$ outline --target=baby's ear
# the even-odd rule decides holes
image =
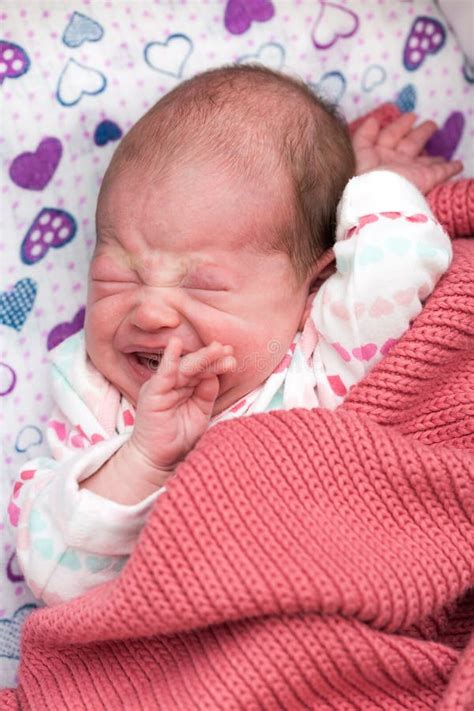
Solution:
[[[330,276],[334,273],[335,269],[334,264],[334,254],[332,249],[330,249],[325,251],[317,261],[309,274],[309,283],[308,294],[303,312],[300,321],[299,330],[303,330],[305,324],[310,314],[313,300],[322,283]]]

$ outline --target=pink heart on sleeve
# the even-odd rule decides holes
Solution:
[[[378,317],[388,315],[392,313],[394,309],[393,304],[382,297],[378,297],[373,303],[370,308],[369,312],[371,317]]]
[[[51,427],[55,432],[57,436],[61,441],[65,441],[66,437],[66,428],[65,423],[53,420],[48,421],[48,427]]]
[[[428,221],[428,217],[426,215],[422,214],[415,214],[413,215],[405,217],[407,221],[415,223],[424,223]]]
[[[20,508],[15,504],[11,501],[8,507],[8,514],[11,525],[17,528],[19,519],[20,513]]]
[[[21,479],[26,480],[33,478],[37,470],[23,470],[20,475]]]
[[[374,214],[371,214],[360,217],[358,222],[359,228],[360,228],[368,224],[378,221],[378,216]]]
[[[396,212],[381,212],[380,214],[385,217],[389,219],[396,219],[401,217],[401,214],[402,213],[394,211]]]
[[[130,410],[126,409],[123,413],[123,421],[125,426],[130,426],[134,424],[134,418]]]
[[[358,348],[352,349],[352,353],[354,357],[361,361],[367,361],[371,359],[377,352],[377,348],[376,344],[372,343],[368,343],[363,345]]]
[[[410,303],[415,295],[416,291],[415,287],[409,287],[409,288],[395,292],[393,296],[396,302],[401,305],[406,305]]]
[[[390,338],[381,346],[380,351],[384,356],[388,354],[392,347],[397,343],[397,339]]]
[[[336,350],[339,355],[344,361],[348,362],[352,359],[349,353],[339,342],[336,342],[331,344],[334,349]]]
[[[329,384],[330,384],[331,388],[335,394],[341,397],[347,394],[347,389],[339,375],[331,375],[327,376]]]
[[[349,320],[350,315],[346,306],[342,301],[335,301],[330,305],[330,309],[334,315],[338,318],[342,320]]]

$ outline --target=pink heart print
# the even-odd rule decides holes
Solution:
[[[48,427],[49,427],[55,431],[56,435],[60,441],[65,442],[67,434],[66,427],[65,423],[54,420],[50,420],[48,423]]]
[[[46,254],[50,248],[58,248],[62,247],[72,240],[76,233],[77,229],[76,223],[73,217],[67,212],[59,209],[51,208],[43,208],[36,217],[25,236],[22,243],[20,252],[22,261],[27,264],[33,264],[41,260]]]
[[[389,315],[393,312],[394,308],[392,303],[382,297],[378,297],[372,304],[369,311],[370,316],[377,318],[381,316]]]
[[[134,419],[133,415],[131,411],[127,409],[123,413],[123,420],[124,424],[126,427],[131,426],[134,424]]]
[[[428,221],[428,217],[424,214],[420,213],[421,214],[417,214],[411,215],[406,217],[406,220],[413,223],[425,223]]]
[[[339,375],[328,375],[327,378],[332,390],[337,396],[342,397],[346,395],[347,389]]]
[[[351,357],[347,350],[338,342],[335,342],[331,344],[332,346],[343,360],[347,362],[351,361]]]
[[[0,85],[2,84],[5,78],[17,78],[27,72],[30,65],[30,61],[25,51],[19,46],[13,43],[4,41],[0,41]]]
[[[358,348],[352,349],[352,353],[357,360],[364,361],[368,361],[377,353],[377,348],[376,344],[372,343],[368,343],[363,345]]]
[[[378,216],[374,214],[369,214],[359,218],[358,224],[359,228],[361,228],[368,224],[378,221]]]
[[[413,23],[406,41],[403,53],[403,62],[406,69],[410,71],[416,70],[425,60],[428,55],[437,53],[444,45],[446,40],[446,32],[444,26],[437,19],[427,16],[418,16]]]
[[[343,301],[335,301],[330,305],[330,309],[333,314],[338,318],[342,320],[349,320],[350,316],[349,312],[346,306]]]
[[[270,0],[229,0],[225,10],[224,23],[227,30],[232,34],[238,35],[242,34],[248,30],[253,21],[264,22],[270,20],[273,16],[275,11],[273,4]]]
[[[406,305],[410,303],[414,297],[416,293],[415,287],[410,287],[404,290],[400,290],[394,293],[393,296],[396,302],[400,305]]]
[[[394,345],[397,343],[397,339],[390,338],[381,346],[380,351],[382,355],[386,356]]]

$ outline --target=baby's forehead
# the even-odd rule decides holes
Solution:
[[[140,164],[123,166],[108,176],[107,184],[100,194],[97,209],[97,233],[99,242],[119,246],[128,253],[142,255],[145,251],[194,255],[201,252],[228,253],[234,262],[251,258],[251,254],[264,252],[275,242],[276,230],[281,221],[281,198],[285,189],[276,175],[263,184],[239,173],[222,169],[214,163],[177,161],[171,164],[168,169],[156,174]]]

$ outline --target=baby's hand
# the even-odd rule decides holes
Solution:
[[[464,165],[459,160],[447,161],[443,158],[427,156],[422,153],[427,142],[438,128],[433,121],[425,121],[415,128],[412,128],[417,117],[412,113],[405,113],[382,130],[376,118],[370,117],[360,125],[354,134],[352,141],[356,157],[356,175],[378,169],[391,170],[410,180],[425,195],[436,186],[462,171]]]
[[[149,468],[157,470],[157,475],[161,477],[164,470],[172,471],[191,449],[207,428],[219,387],[218,376],[233,369],[237,363],[232,355],[232,346],[225,346],[217,342],[181,357],[182,343],[178,337],[172,337],[168,343],[157,371],[141,388],[137,405],[134,429],[128,444]]]

